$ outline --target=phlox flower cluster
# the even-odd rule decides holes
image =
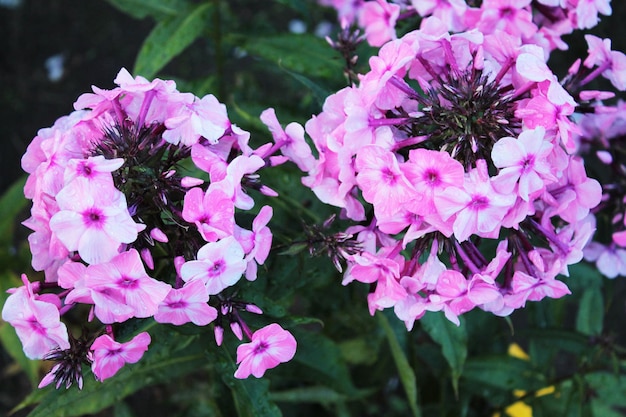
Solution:
[[[626,104],[621,101],[614,106],[604,106],[602,112],[585,114],[580,120],[581,132],[579,139],[580,143],[580,152],[584,155],[585,160],[596,162],[591,168],[596,168],[603,185],[603,194],[602,201],[596,209],[597,228],[607,233],[597,233],[597,238],[608,236],[608,241],[595,240],[587,245],[584,250],[585,259],[596,264],[599,271],[608,278],[614,278],[618,276],[626,276],[626,166],[624,162],[626,158]]]
[[[601,15],[609,15],[613,12],[609,0],[508,0],[402,0],[398,1],[378,0],[319,0],[320,4],[335,8],[343,25],[356,24],[364,30],[368,43],[373,46],[380,46],[390,40],[398,38],[397,29],[400,25],[416,28],[415,23],[421,18],[433,16],[441,20],[450,32],[460,32],[476,28],[485,34],[503,31],[520,38],[523,42],[540,45],[548,50],[556,48],[567,49],[567,43],[561,38],[577,29],[589,29],[597,25]]]
[[[408,328],[428,311],[443,311],[448,319],[458,324],[458,316],[477,307],[502,317],[532,301],[563,296],[570,292],[557,275],[568,275],[568,266],[583,259],[583,249],[596,229],[593,210],[601,201],[603,192],[599,182],[588,177],[582,158],[576,154],[580,147],[578,120],[582,113],[602,113],[602,101],[614,97],[612,92],[585,90],[585,85],[601,75],[622,91],[626,70],[623,53],[610,50],[610,43],[588,35],[589,57],[572,65],[566,78],[560,82],[546,63],[548,56],[543,46],[527,42],[535,35],[496,29],[485,31],[477,24],[471,29],[450,34],[450,24],[433,15],[423,20],[420,29],[384,44],[370,60],[370,71],[360,77],[360,82],[328,97],[321,113],[309,120],[305,127],[314,144],[316,157],[302,181],[324,202],[341,208],[343,217],[355,222],[344,234],[352,235],[362,250],[343,253],[348,265],[342,283],[357,281],[371,285],[368,300],[370,312],[391,307]],[[525,2],[483,2],[483,6],[494,3],[521,4]],[[623,203],[618,220],[623,221]]]
[[[251,225],[238,224],[236,213],[255,210],[252,190],[273,197],[276,193],[261,183],[260,171],[285,160],[271,155],[281,147],[287,156],[292,148],[288,143],[267,144],[256,150],[248,145],[250,134],[230,122],[225,106],[211,95],[200,98],[177,91],[174,81],[133,77],[123,68],[115,78],[116,87],[110,90],[93,87],[93,92],[81,95],[74,105],[76,111],[57,120],[53,127],[38,131],[21,162],[29,176],[23,192],[33,203],[30,218],[23,223],[33,231],[29,238],[33,268],[45,274],[45,282],[31,282],[23,275],[24,286],[11,290],[1,317],[15,327],[29,359],[49,359],[56,362],[40,386],[54,382],[58,386],[83,385],[81,366],[88,363],[98,381],[112,377],[125,363],[136,363],[152,343],[159,343],[144,332],[127,341],[115,340],[115,326],[135,318],[153,318],[158,323],[207,325],[212,323],[219,345],[225,325],[244,330],[252,342],[242,345],[236,377],[261,376],[266,370],[292,358],[297,344],[289,332],[274,324],[251,333],[238,311],[263,314],[257,306],[233,299],[230,289],[243,277],[253,282],[257,276],[257,266],[266,262],[273,237],[268,225],[273,213],[270,205],[259,208]],[[70,335],[62,317],[78,305],[90,305],[81,336]]]

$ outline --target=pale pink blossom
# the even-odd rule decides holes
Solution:
[[[113,187],[92,187],[87,179],[78,177],[59,192],[56,197],[60,211],[50,218],[50,228],[69,251],[77,251],[83,260],[90,264],[94,264],[108,261],[117,254],[122,243],[133,243],[137,238],[138,233],[144,229],[145,225],[135,223],[128,212],[125,195]]]
[[[296,351],[297,343],[292,334],[277,324],[273,323],[260,329],[253,333],[250,342],[240,345],[237,349],[237,362],[239,366],[234,375],[236,378],[243,379],[252,375],[258,378],[262,377],[267,369],[275,368],[278,364],[290,361],[294,356]]]
[[[205,244],[198,252],[197,260],[189,261],[182,265],[180,272],[182,279],[187,282],[195,279],[199,279],[206,285],[209,295],[217,294],[224,289],[237,283],[246,269],[246,262],[244,259],[244,250],[238,241],[234,237],[230,236],[219,241]]]
[[[93,357],[92,370],[97,380],[102,381],[113,376],[127,363],[134,363],[138,362],[147,350],[151,340],[150,335],[146,332],[141,332],[127,343],[118,343],[108,334],[102,335],[95,340],[90,348],[93,353]]]
[[[217,309],[208,305],[209,295],[205,285],[199,280],[191,280],[180,289],[172,288],[166,297],[158,306],[158,310],[154,316],[155,321],[162,323],[170,323],[176,325],[180,325],[191,322],[199,326],[205,326],[217,318]]]
[[[46,297],[39,297],[34,293],[33,288],[26,275],[22,275],[23,286],[12,290],[2,309],[2,319],[14,327],[23,347],[24,352],[29,359],[41,359],[51,350],[55,348],[66,349],[70,347],[66,325],[61,322],[59,310],[60,302],[56,295],[50,294]],[[56,301],[55,304],[49,301]]]

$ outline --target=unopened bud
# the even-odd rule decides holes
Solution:
[[[231,322],[230,324],[231,330],[236,337],[240,340],[242,340],[243,336],[242,328],[238,322]]]
[[[257,306],[253,304],[246,304],[245,309],[247,311],[256,314],[263,314],[262,310]]]
[[[181,186],[185,188],[189,188],[193,187],[198,186],[204,183],[204,180],[198,178],[187,176],[181,179]]]
[[[221,345],[223,341],[223,337],[224,331],[223,327],[216,325],[214,328],[214,335],[217,346],[221,346]]]
[[[161,229],[157,228],[153,228],[150,232],[150,236],[155,240],[163,243],[167,243],[169,240],[167,236]]]

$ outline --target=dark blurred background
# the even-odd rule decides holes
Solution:
[[[72,104],[81,93],[89,91],[91,84],[106,88],[113,88],[113,79],[122,66],[132,70],[135,58],[142,42],[153,25],[150,19],[137,20],[125,15],[104,1],[52,0],[48,1],[0,0],[0,192],[23,174],[20,165],[20,159],[28,144],[40,128],[51,126],[57,118],[72,111]]]

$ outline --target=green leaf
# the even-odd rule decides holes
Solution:
[[[142,19],[147,16],[151,16],[159,20],[165,17],[174,16],[182,9],[183,9],[187,6],[188,2],[184,0],[108,0],[108,2],[121,11],[138,19]]]
[[[417,402],[417,387],[415,374],[408,361],[408,360],[399,343],[396,335],[390,325],[388,320],[384,314],[377,314],[380,324],[384,331],[388,340],[392,355],[398,371],[399,375],[407,396],[413,415],[417,417],[421,415]]]
[[[463,369],[462,380],[471,384],[480,384],[492,388],[505,391],[510,391],[517,389],[528,391],[535,391],[546,386],[547,382],[543,376],[533,369],[529,362],[505,355],[492,356],[473,358],[467,360]]]
[[[21,210],[25,208],[29,202],[24,196],[23,189],[26,181],[26,177],[23,177],[12,185],[2,196],[0,199],[0,244],[10,245],[13,235],[13,231],[17,216]]]
[[[305,76],[289,70],[285,68],[280,68],[303,85],[312,93],[320,107],[323,105],[327,97],[331,95],[330,91],[322,87],[321,86]]]
[[[277,392],[270,393],[270,397],[273,401],[280,402],[290,402],[301,403],[305,402],[326,404],[331,403],[346,401],[347,397],[341,394],[336,391],[324,386],[311,386],[313,387],[298,388]]]
[[[334,79],[343,77],[343,66],[334,50],[323,40],[310,34],[302,34],[300,35],[259,37],[250,38],[243,47],[252,55],[258,56],[275,63],[281,67],[299,74],[304,74],[312,77]]]
[[[357,390],[352,381],[346,364],[342,357],[342,353],[338,346],[332,341],[321,334],[294,328],[292,332],[298,342],[298,346],[296,354],[293,360],[310,368],[313,372],[309,372],[309,376],[318,376],[317,380],[342,393],[350,396],[357,395]]]
[[[442,352],[451,369],[452,375],[452,382],[455,393],[458,395],[458,381],[462,373],[465,361],[467,357],[467,333],[463,317],[459,317],[461,324],[458,326],[446,319],[444,314],[440,312],[426,314],[420,320],[422,327],[436,343],[442,347]]]
[[[203,31],[208,25],[209,16],[212,8],[212,3],[204,3],[190,9],[186,9],[178,14],[164,19],[155,26],[144,42],[138,54],[134,69],[135,75],[141,75],[149,79],[153,78],[161,69],[190,45]]]
[[[576,321],[576,329],[580,332],[587,335],[597,335],[602,332],[604,315],[604,307],[603,296],[600,287],[589,287],[582,295],[579,305]]]
[[[227,387],[231,390],[237,411],[238,417],[274,417],[283,416],[277,405],[270,399],[269,390],[269,381],[264,378],[258,379],[251,377],[244,379],[238,379],[234,377],[236,366],[226,349],[220,349],[218,354],[221,359],[217,364],[217,369]]]
[[[143,387],[163,382],[170,381],[175,378],[197,370],[207,365],[207,359],[203,349],[209,341],[196,338],[192,344],[179,335],[173,336],[170,329],[164,326],[157,329],[152,338],[159,341],[153,345],[138,363],[125,365],[115,376],[100,383],[94,380],[90,371],[85,372],[85,382],[82,391],[76,388],[55,390],[50,386],[31,395],[15,410],[37,402],[41,403],[31,413],[28,417],[44,417],[51,416],[62,417],[79,416],[84,414],[95,413],[115,404],[127,396]],[[189,345],[184,349],[179,349],[181,342]]]

